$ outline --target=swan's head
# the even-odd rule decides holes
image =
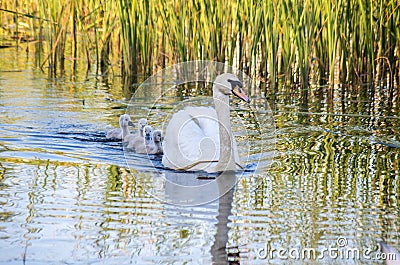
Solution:
[[[144,127],[148,125],[148,122],[146,118],[142,118],[138,120],[138,128],[141,132],[144,128]]]
[[[250,102],[250,98],[246,96],[246,95],[243,90],[243,85],[236,75],[229,73],[225,73],[216,77],[213,88],[226,95],[231,95],[233,94],[244,101],[248,103]]]
[[[134,126],[134,125],[131,120],[130,116],[128,114],[124,114],[120,116],[119,121],[120,127],[128,127],[130,124],[130,126]]]
[[[162,142],[163,140],[162,131],[160,130],[154,130],[153,134],[153,138],[154,142]]]
[[[146,125],[143,130],[143,135],[146,140],[150,140],[152,138],[153,134],[153,128],[151,126],[147,125]]]

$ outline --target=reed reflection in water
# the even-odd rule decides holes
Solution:
[[[239,260],[241,264],[282,264],[280,259],[262,260],[258,258],[256,250],[268,244],[275,248],[313,247],[317,249],[334,244],[339,236],[347,237],[349,247],[374,247],[382,239],[399,250],[400,213],[399,126],[397,95],[389,106],[386,97],[378,97],[381,90],[368,88],[368,93],[352,92],[349,86],[343,94],[317,96],[315,90],[310,90],[308,99],[290,91],[278,95],[272,101],[277,130],[277,153],[267,170],[240,178],[235,188],[220,199],[201,206],[184,207],[163,203],[148,193],[148,188],[162,190],[163,180],[170,172],[162,169],[149,170],[144,157],[137,157],[139,166],[134,169],[127,167],[122,147],[118,142],[104,142],[104,129],[107,124],[117,125],[118,116],[124,113],[128,102],[119,94],[98,83],[90,81],[72,85],[66,81],[49,82],[44,75],[7,56],[6,64],[14,63],[25,72],[0,73],[0,263],[17,264],[92,263],[120,264],[135,263],[206,264],[222,261],[227,252],[231,260]],[[311,264],[343,264],[344,260],[305,260]],[[345,264],[371,264],[370,260],[346,260]],[[302,260],[287,260],[287,263],[300,264]]]

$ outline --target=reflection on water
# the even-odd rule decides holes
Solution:
[[[149,194],[149,190],[158,192],[160,196],[176,196],[165,183],[165,178],[184,183],[214,181],[155,168],[148,168],[147,156],[137,156],[133,161],[137,167],[127,167],[120,142],[104,142],[104,130],[107,124],[117,125],[118,116],[123,113],[128,103],[118,94],[98,83],[90,81],[72,84],[64,81],[50,83],[40,72],[32,71],[29,66],[10,59],[11,53],[0,51],[1,60],[6,62],[0,70],[0,263],[25,264],[83,263],[120,264],[225,264],[227,254],[232,264],[278,264],[283,262],[275,254],[272,259],[261,259],[258,252],[260,248],[279,249],[315,248],[320,255],[324,247],[334,246],[340,236],[346,238],[348,247],[362,249],[368,247],[375,253],[378,241],[383,239],[400,250],[400,211],[400,144],[398,106],[395,101],[390,106],[384,96],[371,99],[360,92],[349,91],[346,95],[333,95],[332,100],[314,95],[308,103],[293,93],[277,95],[273,106],[277,128],[276,155],[260,153],[262,141],[253,139],[252,159],[262,158],[273,163],[263,171],[239,177],[236,188],[217,200],[201,206],[183,207],[164,203]],[[375,264],[365,258],[344,260],[325,256],[322,260],[284,260],[290,264]],[[22,72],[1,72],[4,68],[22,70]],[[160,159],[154,156],[152,162],[157,164]],[[139,113],[132,117],[137,120]]]

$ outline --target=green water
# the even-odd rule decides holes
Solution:
[[[117,89],[118,85],[106,85],[101,78],[93,75],[73,81],[69,77],[49,80],[46,75],[35,68],[33,59],[13,50],[0,50],[0,213],[0,264],[198,264],[225,263],[226,255],[233,263],[248,264],[374,264],[384,262],[374,260],[378,240],[384,240],[400,250],[400,134],[399,103],[397,97],[389,102],[385,89],[361,87],[357,92],[350,88],[341,88],[329,98],[310,89],[308,101],[295,91],[286,91],[268,99],[274,113],[276,129],[276,152],[260,153],[257,141],[251,156],[268,162],[268,166],[254,174],[249,173],[240,178],[235,188],[219,199],[204,205],[185,207],[162,202],[148,192],[153,188],[163,191],[162,177],[171,177],[184,181],[193,177],[192,173],[176,175],[165,169],[149,170],[147,156],[136,157],[133,166],[127,167],[121,143],[105,141],[104,132],[107,125],[117,126],[119,115],[125,113],[129,98]],[[326,253],[319,259],[326,247],[337,247],[338,241],[346,244],[338,250],[357,248],[360,252],[360,258],[335,257]],[[296,252],[305,248],[313,248],[317,252],[314,258],[296,259]],[[278,257],[277,249],[290,250],[292,256]],[[263,257],[265,246],[276,250],[271,257]],[[367,248],[372,249],[368,259],[361,252]],[[132,119],[137,120],[141,113],[132,113]]]

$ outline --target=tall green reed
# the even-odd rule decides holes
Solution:
[[[138,81],[138,77],[148,76],[161,67],[189,60],[215,60],[228,63],[267,84],[268,93],[274,93],[283,87],[291,87],[295,84],[303,88],[316,84],[333,86],[338,83],[354,84],[375,82],[392,88],[399,84],[400,4],[395,0],[352,0],[348,1],[308,0],[265,1],[247,0],[176,0],[151,0],[147,1],[129,0],[107,0],[100,2],[93,0],[21,0],[17,2],[4,0],[1,7],[6,10],[29,14],[28,5],[36,6],[36,15],[42,19],[31,23],[35,36],[43,46],[38,48],[45,56],[41,63],[42,68],[48,67],[50,75],[63,74],[65,61],[68,56],[74,59],[86,61],[88,71],[95,65],[97,74],[117,73],[113,70],[119,67],[126,87]],[[4,23],[9,24],[34,19],[1,10]]]

